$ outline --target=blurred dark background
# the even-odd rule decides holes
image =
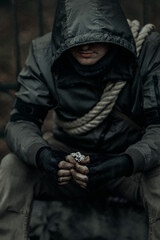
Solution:
[[[56,0],[0,0],[0,158],[2,157],[9,151],[4,140],[3,133],[6,124],[9,118],[9,114],[12,107],[13,102],[14,98],[16,81],[16,75],[19,70],[23,67],[28,51],[29,45],[31,40],[41,35],[51,31],[53,23],[56,4]],[[127,17],[132,20],[137,19],[142,23],[152,23],[156,25],[158,32],[160,29],[160,0],[120,0],[123,9]],[[51,127],[51,123],[50,114],[45,122],[43,127],[43,131],[47,130]],[[15,54],[19,55],[18,56],[18,60],[16,60]],[[15,33],[15,32],[19,33],[17,39]],[[17,26],[16,23],[16,12],[17,14]]]

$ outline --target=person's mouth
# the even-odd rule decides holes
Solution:
[[[92,55],[95,53],[92,51],[82,51],[81,50],[80,55],[85,58],[89,58],[93,56]]]

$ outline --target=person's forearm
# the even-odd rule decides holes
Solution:
[[[44,146],[48,146],[47,142],[42,138],[42,134],[40,129],[39,129],[37,125],[31,122],[22,120],[18,120],[20,121],[13,122],[9,122],[6,127],[5,132],[6,140],[11,150],[20,158],[26,162],[31,165],[36,165],[35,158],[37,152],[40,148]]]
[[[144,135],[140,141],[130,146],[126,151],[126,153],[132,157],[134,165],[134,168],[133,173],[146,171],[148,170],[159,165],[160,163],[160,157],[159,159],[160,153],[160,124],[154,124],[156,125],[152,125],[148,126]]]

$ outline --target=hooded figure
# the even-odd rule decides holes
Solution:
[[[44,36],[32,41],[29,54],[24,67],[18,78],[20,88],[16,95],[16,100],[11,114],[11,118],[6,128],[6,138],[9,146],[13,153],[1,160],[1,168],[0,179],[1,183],[0,194],[0,216],[0,240],[12,239],[21,240],[27,230],[20,226],[28,221],[33,198],[44,194],[56,199],[87,197],[92,194],[102,193],[119,194],[125,197],[141,203],[146,209],[150,220],[149,239],[155,240],[160,238],[159,223],[159,196],[160,192],[159,188],[160,140],[160,98],[159,94],[160,68],[160,34],[155,31],[151,32],[144,42],[139,58],[137,58],[135,43],[132,33],[118,2],[114,0],[59,0],[52,32]],[[56,117],[52,136],[47,140],[42,137],[41,127],[49,109],[54,109]],[[17,225],[6,228],[6,222],[13,221],[16,216]],[[22,194],[17,194],[13,201],[9,198],[16,192]],[[23,239],[28,239],[26,235]],[[14,210],[17,214],[15,217]]]

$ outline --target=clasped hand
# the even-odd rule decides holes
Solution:
[[[46,172],[52,176],[58,184],[59,185],[63,185],[67,184],[73,179],[82,187],[86,187],[86,183],[88,179],[87,175],[86,175],[89,171],[87,166],[83,166],[77,163],[74,158],[70,155],[67,156],[67,153],[63,151],[55,151],[53,150],[49,147],[41,147],[37,153],[36,158],[37,167],[41,170]],[[85,157],[83,164],[85,164],[89,163],[89,157]]]
[[[83,188],[93,187],[98,184],[102,184],[102,183],[119,177],[126,176],[130,176],[133,171],[133,162],[130,156],[126,154],[115,155],[99,154],[95,154],[88,156],[86,156],[84,160],[79,163],[75,161],[75,160],[71,155],[67,155],[64,151],[55,151],[47,147],[42,147],[38,152],[36,158],[37,165],[40,169],[45,171],[53,176],[58,183],[58,185],[64,185],[69,183],[72,179]]]
[[[83,160],[80,165],[77,161],[76,163],[75,159],[70,155],[66,156],[66,161],[61,161],[58,166],[59,167],[58,176],[58,185],[64,185],[69,183],[71,179],[72,179],[83,188],[87,188],[88,177],[87,175],[89,172],[89,170],[87,166],[85,165],[87,164],[91,161],[90,160],[89,156],[86,156],[84,160]]]
[[[58,184],[61,185],[68,184],[71,179],[73,178],[75,182],[81,186],[83,188],[87,188],[97,186],[98,184],[102,184],[106,182],[107,181],[122,177],[123,176],[130,176],[133,172],[133,162],[130,156],[126,154],[115,155],[95,154],[96,155],[86,156],[85,159],[80,163],[76,162],[72,156],[70,155],[67,156],[65,161],[60,162],[59,165],[60,170],[58,172]]]

